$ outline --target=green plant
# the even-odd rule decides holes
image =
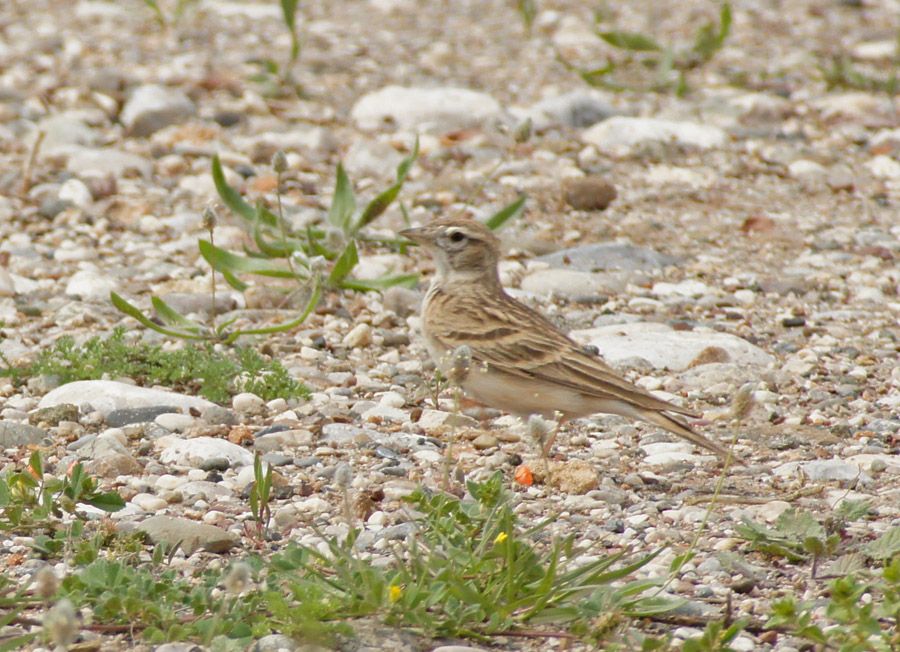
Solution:
[[[517,10],[529,34],[531,32],[532,26],[538,10],[536,0],[517,0],[516,4]]]
[[[179,349],[165,350],[159,345],[126,340],[124,328],[119,327],[107,338],[94,337],[79,346],[70,336],[62,337],[51,348],[42,350],[35,360],[25,367],[3,370],[3,374],[19,379],[43,375],[54,376],[62,383],[106,377],[129,377],[142,384],[159,384],[195,390],[213,402],[226,402],[233,395],[242,391],[252,392],[265,400],[276,398],[307,397],[308,391],[302,384],[290,377],[286,369],[276,360],[266,360],[253,348],[237,347],[231,350],[218,350],[208,344],[200,346],[186,345]]]
[[[828,596],[823,615],[818,614],[815,603],[807,601],[799,602],[791,596],[772,604],[772,614],[767,623],[767,627],[785,629],[792,634],[827,650],[840,650],[844,652],[887,652],[900,649],[900,551],[891,562],[885,564],[879,577],[867,579],[856,573],[830,581],[828,588]]]
[[[682,652],[735,652],[729,645],[746,626],[747,620],[740,620],[728,625],[719,621],[714,621],[707,624],[702,635],[697,638],[685,640]]]
[[[562,626],[577,635],[598,640],[612,638],[632,618],[672,609],[677,603],[669,599],[644,596],[645,591],[658,584],[655,580],[628,580],[629,576],[652,560],[658,552],[628,560],[624,551],[581,564],[577,561],[572,537],[543,546],[533,541],[549,524],[549,519],[525,530],[519,526],[499,472],[484,483],[467,483],[473,500],[460,500],[455,497],[418,490],[408,500],[421,516],[418,530],[405,549],[396,551],[396,563],[390,568],[373,567],[355,552],[356,530],[343,542],[329,541],[329,554],[310,548],[292,548],[273,562],[297,571],[295,587],[311,581],[324,587],[344,618],[384,612],[387,623],[420,629],[432,635],[483,638],[515,631],[526,626]]]
[[[732,10],[729,2],[722,2],[718,20],[705,23],[697,30],[692,46],[685,48],[679,48],[673,45],[665,45],[642,33],[617,30],[598,30],[598,37],[622,53],[621,59],[608,58],[604,65],[591,69],[581,69],[562,60],[563,64],[576,72],[590,85],[615,90],[632,90],[662,92],[674,91],[679,96],[686,94],[689,89],[687,78],[689,72],[708,63],[723,46],[730,33],[732,22]]]
[[[172,14],[171,19],[168,20],[159,4],[156,0],[144,0],[144,4],[153,12],[155,19],[160,26],[164,28],[171,24],[177,23],[187,9],[189,5],[197,2],[197,0],[178,0]]]
[[[238,191],[227,184],[218,156],[213,157],[212,174],[217,190],[223,202],[236,215],[244,219],[252,232],[257,251],[241,255],[224,250],[205,240],[199,242],[200,252],[215,270],[221,273],[229,284],[242,292],[247,287],[238,277],[242,273],[307,282],[321,272],[327,287],[364,291],[381,290],[397,285],[410,286],[417,284],[418,276],[411,274],[392,275],[370,280],[352,278],[352,272],[359,260],[359,243],[389,245],[401,248],[406,244],[398,239],[385,239],[365,235],[362,230],[380,216],[395,201],[418,154],[418,142],[412,152],[398,165],[395,183],[374,197],[359,211],[351,183],[340,163],[337,167],[335,187],[327,219],[330,229],[309,227],[297,233],[287,226],[283,213],[276,215],[260,202],[254,207],[245,201]]]
[[[272,483],[272,464],[267,464],[264,472],[263,463],[258,450],[254,457],[254,482],[249,495],[249,501],[252,515],[258,526],[258,534],[260,539],[264,539],[267,532],[271,518],[270,502]]]
[[[108,512],[116,512],[125,506],[124,500],[115,492],[103,492],[99,490],[96,481],[85,473],[81,464],[77,463],[61,478],[45,475],[40,453],[36,451],[31,454],[26,468],[20,471],[7,471],[0,475],[0,530],[22,532],[36,529],[55,528],[64,514],[80,518],[77,510],[78,504],[86,504]]]
[[[849,56],[845,54],[833,55],[827,65],[819,66],[822,76],[828,90],[832,90],[837,88],[844,89],[860,90],[868,92],[882,92],[893,98],[900,92],[900,39],[898,35],[898,53],[888,73],[884,76],[864,72],[856,67]]]

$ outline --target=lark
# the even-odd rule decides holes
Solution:
[[[508,295],[501,284],[498,273],[499,241],[490,229],[475,220],[451,217],[437,219],[422,227],[406,229],[400,234],[425,248],[435,260],[436,272],[422,305],[422,330],[428,352],[445,377],[453,377],[465,392],[479,402],[523,418],[536,415],[555,420],[568,420],[604,412],[655,424],[725,458],[729,451],[695,431],[683,417],[700,418],[694,413],[655,396],[626,380],[598,357],[577,344],[541,314]],[[468,362],[462,375],[457,360],[460,350],[464,351]]]

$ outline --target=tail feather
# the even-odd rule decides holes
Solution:
[[[731,454],[733,458],[735,457],[728,449],[696,432],[687,423],[676,417],[661,411],[643,409],[639,409],[634,416],[641,420],[661,427],[696,445],[707,449],[724,458]]]

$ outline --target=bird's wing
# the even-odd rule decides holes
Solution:
[[[668,411],[694,417],[694,413],[656,397],[623,378],[598,357],[591,355],[555,327],[551,322],[535,311],[508,296],[499,301],[493,296],[489,301],[475,293],[464,297],[434,296],[434,302],[447,302],[428,313],[429,335],[451,351],[466,344],[472,352],[473,364],[486,364],[502,372],[570,388],[583,394],[603,399],[617,399],[645,409]]]

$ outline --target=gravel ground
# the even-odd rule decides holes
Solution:
[[[208,306],[209,270],[197,252],[202,210],[217,198],[209,170],[212,155],[220,153],[229,181],[250,198],[275,199],[270,157],[279,147],[288,154],[283,196],[288,216],[297,226],[325,220],[337,162],[342,159],[363,200],[390,184],[396,166],[419,135],[421,154],[401,195],[414,222],[453,212],[485,217],[525,192],[526,213],[501,231],[506,253],[501,275],[514,294],[540,308],[638,383],[704,413],[703,433],[734,445],[743,463],[729,468],[720,499],[696,542],[696,556],[669,588],[705,613],[720,613],[729,594],[734,615],[764,618],[772,598],[790,586],[799,596],[817,597],[825,586],[803,566],[778,563],[750,551],[733,529],[744,518],[769,523],[791,505],[824,517],[846,498],[871,500],[872,515],[850,526],[864,540],[900,524],[900,327],[900,117],[897,97],[877,90],[826,89],[821,72],[841,53],[871,77],[897,72],[898,1],[734,3],[734,32],[712,62],[689,73],[690,95],[592,91],[560,61],[589,68],[615,53],[592,33],[592,6],[577,2],[542,2],[530,36],[510,2],[302,1],[299,28],[304,50],[291,72],[303,95],[269,95],[253,59],[286,60],[290,45],[275,2],[199,1],[163,30],[143,2],[10,0],[0,7],[0,351],[12,363],[24,362],[65,334],[81,341],[123,324],[132,336],[157,341],[109,304],[110,289],[146,308],[151,295],[176,297],[196,313]],[[428,384],[433,371],[418,335],[417,294],[396,288],[381,295],[331,292],[298,331],[258,341],[313,391],[310,401],[262,400],[244,393],[223,410],[194,397],[156,394],[111,380],[58,388],[40,379],[19,387],[0,377],[0,445],[3,465],[20,464],[38,446],[54,470],[80,459],[129,502],[113,519],[123,528],[177,516],[217,528],[197,534],[197,550],[177,560],[180,568],[202,567],[226,548],[243,549],[253,448],[265,452],[288,488],[273,504],[275,524],[283,537],[315,545],[314,525],[333,535],[342,531],[335,467],[350,463],[358,496],[382,489],[366,513],[364,539],[379,556],[378,533],[409,520],[399,499],[418,484],[439,487],[443,438],[453,417],[449,393],[434,406]],[[660,572],[693,541],[721,467],[712,459],[648,426],[602,416],[566,426],[554,452],[566,481],[517,488],[517,513],[528,519],[559,512],[551,532],[607,548],[671,546],[645,572]],[[498,468],[508,475],[536,454],[520,423],[482,412],[464,428],[458,465],[473,478]],[[611,9],[618,27],[654,34],[661,42],[685,42],[717,6],[694,0],[669,7],[642,0]],[[375,248],[363,251],[359,276],[430,270],[428,260]],[[0,536],[0,557],[23,584],[42,563],[29,558],[28,536]],[[273,310],[271,291],[259,281],[248,293],[224,296],[225,305],[253,318]],[[239,221],[220,208],[215,242],[236,251],[251,240]],[[797,641],[747,632],[735,649],[797,649]],[[739,424],[727,419],[732,396],[745,385],[755,401]],[[394,206],[371,229],[390,236],[405,223]],[[500,649],[548,649],[516,638],[497,642]],[[432,649],[431,643],[395,637],[397,649]],[[131,649],[127,641],[104,635],[99,649]],[[512,137],[527,117],[535,132],[526,143]],[[385,633],[361,623],[360,632],[376,641]]]

